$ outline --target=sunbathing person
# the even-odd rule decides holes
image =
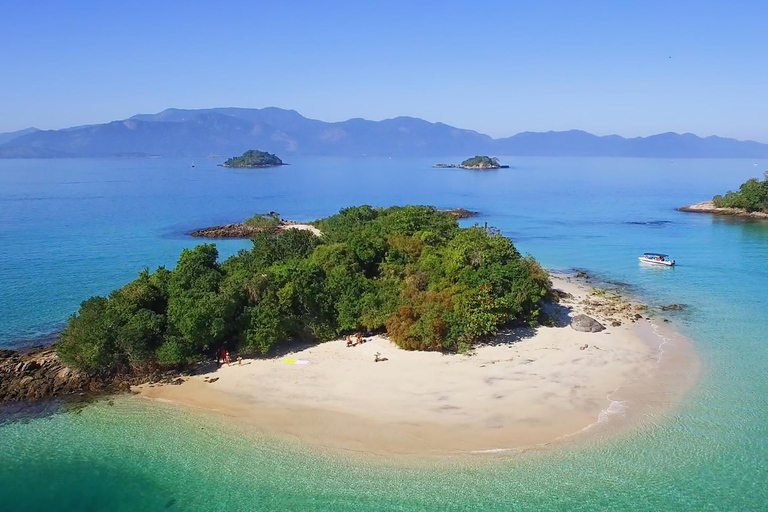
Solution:
[[[354,346],[352,339],[350,335],[349,334],[346,338],[347,347],[351,347]]]

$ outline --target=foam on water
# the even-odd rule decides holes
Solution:
[[[610,420],[611,416],[618,415],[625,415],[628,409],[628,405],[626,401],[611,400],[610,404],[605,410],[601,411],[596,422],[600,423],[604,423]]]

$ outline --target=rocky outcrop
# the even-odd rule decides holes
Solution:
[[[463,219],[475,217],[480,215],[480,213],[475,211],[468,210],[463,208],[455,208],[453,209],[445,209],[440,211],[451,214],[454,218],[459,219]]]
[[[667,305],[662,305],[661,308],[662,311],[681,311],[685,309],[685,305],[681,304],[671,304]]]
[[[322,235],[319,229],[309,224],[281,220],[277,226],[273,228],[254,227],[243,223],[231,224],[209,227],[191,232],[190,236],[197,237],[218,239],[233,238],[251,238],[260,233],[266,232],[271,233],[279,233],[291,229],[307,230],[318,236]]]
[[[600,332],[606,328],[599,322],[593,318],[583,314],[576,314],[571,320],[571,326],[574,330],[582,332]]]
[[[768,213],[762,212],[749,212],[740,208],[724,208],[716,207],[713,201],[707,201],[695,204],[678,208],[677,210],[682,212],[699,213],[705,213],[717,215],[731,216],[758,219],[768,220]]]
[[[64,364],[58,357],[53,347],[49,347],[22,352],[7,350],[0,351],[0,403],[23,401],[33,401],[57,397],[102,395],[129,391],[131,386],[148,382],[156,383],[179,384],[180,374],[173,370],[162,371],[153,369],[129,374],[94,375],[79,371]]]
[[[250,238],[264,231],[264,228],[258,228],[239,223],[237,224],[230,224],[210,227],[194,231],[189,234],[194,237],[215,238],[221,239],[224,238]]]
[[[616,326],[614,322],[622,323],[624,320],[631,323],[643,318],[635,312],[641,310],[647,309],[645,305],[637,305],[627,300],[616,290],[608,290],[596,288],[590,291],[589,295],[581,300],[579,304],[581,311],[587,315],[591,315],[612,326]]]
[[[64,365],[52,349],[39,349],[39,350],[23,353],[11,351],[4,351],[0,356],[0,403],[27,400],[35,400],[57,396],[95,392],[103,387],[103,382],[99,379],[90,377]]]

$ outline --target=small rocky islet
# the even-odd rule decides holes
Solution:
[[[266,168],[287,165],[280,158],[273,154],[267,152],[256,150],[248,150],[238,157],[231,157],[220,166],[228,168],[240,168],[253,169]]]
[[[435,168],[457,168],[475,170],[494,170],[502,168],[509,168],[509,165],[501,165],[497,157],[481,156],[477,156],[464,160],[460,165],[452,164],[448,164],[440,163],[433,166]]]

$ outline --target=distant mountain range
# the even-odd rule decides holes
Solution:
[[[271,107],[262,109],[222,108],[192,110],[168,109],[156,114],[140,114],[121,121],[56,130],[39,130],[32,128],[17,132],[0,134],[0,158],[110,157],[153,156],[176,157],[234,156],[250,149],[267,151],[290,161],[291,155],[334,156],[442,156],[448,155],[601,156],[680,158],[768,158],[768,144],[712,136],[704,138],[691,134],[665,133],[647,137],[625,138],[617,135],[599,136],[577,130],[554,132],[525,132],[506,138],[494,139],[478,132],[409,117],[372,121],[357,118],[333,123],[305,118],[296,111]]]
[[[26,135],[30,133],[33,133],[40,130],[34,128],[25,129],[13,132],[0,133],[0,145],[4,144],[10,141],[23,135]]]

